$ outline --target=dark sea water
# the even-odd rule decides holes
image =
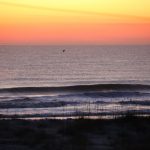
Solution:
[[[0,114],[11,115],[22,115],[53,116],[62,116],[83,114],[84,115],[95,115],[99,114],[103,115],[110,114],[117,114],[129,112],[133,113],[146,114],[150,114],[150,46],[66,46],[0,46]]]

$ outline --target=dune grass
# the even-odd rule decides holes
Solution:
[[[82,119],[84,118],[79,119],[57,120],[21,120],[17,119],[5,120],[0,120],[0,150],[7,150],[11,149],[16,150],[104,150],[110,149],[115,150],[150,150],[150,141],[149,143],[150,135],[150,117],[142,117],[126,116],[121,118],[105,120],[105,119],[92,120],[90,119]]]

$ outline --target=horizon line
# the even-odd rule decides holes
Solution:
[[[88,42],[87,44],[85,43],[80,44],[82,43],[69,43],[71,44],[65,43],[52,44],[50,43],[0,43],[0,46],[150,46],[150,44],[148,43],[135,43],[137,44],[133,43],[119,43],[121,44],[117,43],[116,44],[114,43],[115,44],[110,43],[106,44],[102,44],[98,43],[100,44],[95,43],[95,44],[93,43],[89,44]]]

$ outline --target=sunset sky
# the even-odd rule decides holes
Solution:
[[[0,44],[150,44],[150,0],[23,0],[0,0]]]

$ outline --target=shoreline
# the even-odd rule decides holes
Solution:
[[[36,120],[53,119],[59,120],[76,119],[93,119],[91,120],[97,119],[95,120],[104,119],[111,119],[122,118],[130,116],[135,117],[150,117],[150,111],[137,111],[133,110],[131,111],[120,112],[102,113],[89,113],[77,112],[73,114],[56,114],[58,115],[52,114],[28,114],[16,115],[18,114],[14,115],[10,115],[0,114],[0,120],[7,119],[19,119],[32,120]]]

